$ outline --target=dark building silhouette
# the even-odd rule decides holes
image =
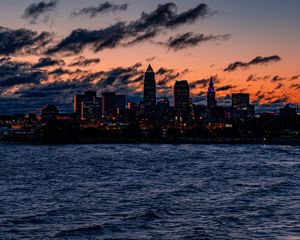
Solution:
[[[106,92],[102,94],[102,114],[107,115],[111,115],[116,113],[116,94],[113,92]]]
[[[238,93],[236,94],[232,94],[232,114],[233,118],[237,118],[244,119],[248,117],[249,117],[250,111],[250,95],[248,94],[242,93]]]
[[[96,120],[100,119],[101,113],[101,103],[98,101],[83,101],[81,104],[81,120],[91,121],[92,120]]]
[[[162,117],[167,117],[169,113],[170,109],[170,105],[169,101],[165,96],[164,98],[158,101],[157,106],[157,110],[158,114]]]
[[[295,108],[290,107],[290,106],[288,103],[285,107],[280,109],[280,117],[284,118],[285,119],[292,119],[296,117],[297,115],[297,109]]]
[[[145,107],[149,107],[155,105],[156,103],[156,87],[155,74],[151,66],[152,65],[149,65],[146,71],[144,78],[144,101]]]
[[[55,105],[47,105],[43,107],[41,111],[42,114],[41,115],[43,121],[46,122],[52,121],[56,120],[59,114],[59,110],[58,109]]]
[[[208,118],[209,122],[214,123],[221,123],[225,121],[225,112],[224,107],[220,106],[216,106],[214,107],[209,109],[209,113]]]
[[[180,80],[182,81],[176,81],[175,85],[174,86],[174,107],[177,114],[177,115],[181,115],[181,116],[188,113],[190,106],[190,91],[188,81],[184,80]]]
[[[116,107],[117,109],[124,110],[126,107],[126,96],[124,95],[116,95],[115,101]]]
[[[138,107],[138,104],[134,102],[128,102],[127,106],[129,110],[132,110],[137,111]]]
[[[79,94],[74,96],[74,113],[76,113],[79,118],[82,118],[83,114],[82,109],[87,109],[82,107],[83,105],[85,106],[90,105],[88,106],[94,105],[95,107],[98,105],[99,105],[99,109],[94,109],[94,112],[99,112],[101,115],[101,98],[98,98],[95,91],[87,91],[83,94]]]
[[[216,107],[217,102],[216,101],[216,95],[213,82],[213,78],[211,77],[210,79],[209,86],[207,94],[207,106],[208,108],[212,108]]]

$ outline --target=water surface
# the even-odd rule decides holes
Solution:
[[[288,146],[238,145],[77,145],[55,146],[0,145],[0,239],[173,239],[300,239],[300,148]]]

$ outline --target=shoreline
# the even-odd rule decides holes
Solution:
[[[129,144],[140,145],[148,144],[159,145],[163,144],[168,145],[179,145],[183,144],[200,145],[279,145],[300,146],[300,139],[293,139],[276,138],[272,139],[243,139],[239,140],[231,139],[180,139],[172,140],[168,139],[150,140],[126,140],[122,139],[98,140],[94,139],[76,140],[69,140],[61,141],[53,140],[55,141],[46,140],[18,139],[0,140],[0,144],[17,144],[22,145],[26,144],[31,145],[88,145],[93,145],[97,144],[102,145],[107,144],[116,145],[120,144],[121,145]]]

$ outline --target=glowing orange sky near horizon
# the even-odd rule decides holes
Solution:
[[[184,26],[172,32],[168,31],[155,39],[155,42],[163,41],[179,33],[191,31],[198,33],[211,34],[232,34],[228,41],[203,43],[195,47],[175,52],[153,43],[147,42],[130,47],[119,47],[94,53],[87,49],[81,54],[87,58],[101,58],[101,63],[86,68],[92,72],[105,71],[117,67],[128,67],[140,62],[145,69],[150,62],[156,71],[161,67],[175,69],[179,72],[189,68],[189,73],[179,77],[187,80],[191,83],[200,79],[204,79],[217,75],[220,82],[216,84],[216,88],[228,85],[236,86],[231,90],[217,92],[217,96],[221,97],[234,92],[247,92],[251,94],[251,100],[256,101],[258,91],[265,96],[260,103],[270,103],[276,99],[287,98],[286,102],[300,104],[300,88],[294,86],[300,83],[300,77],[291,81],[294,76],[299,76],[300,50],[299,46],[300,34],[294,28],[299,25],[294,21],[300,19],[296,17],[296,10],[292,11],[300,4],[296,1],[289,0],[290,5],[288,9],[280,9],[282,3],[276,0],[272,1],[272,12],[266,12],[269,0],[256,6],[260,0],[242,4],[232,0],[226,3],[216,0],[204,1],[213,9],[217,9],[220,14],[191,25]],[[117,16],[108,16],[107,18],[70,20],[59,12],[58,17],[60,22],[55,25],[53,31],[57,32],[56,40],[62,39],[74,29],[80,27],[85,27],[89,29],[96,29],[113,24],[117,18],[129,20],[138,18],[142,11],[150,12],[154,10],[158,4],[167,1],[156,1],[152,2],[140,1],[132,1],[132,9]],[[247,69],[240,69],[230,73],[222,71],[230,64],[236,61],[248,62],[258,56],[267,57],[276,54],[283,59],[279,62],[253,66]],[[43,25],[27,25],[19,19],[12,22],[10,27],[22,27],[31,28],[39,31],[43,30]],[[284,79],[274,83],[270,79],[247,82],[247,78],[251,75],[259,77],[270,76],[270,78],[277,76]],[[179,12],[196,6],[200,2],[192,0],[186,2],[186,6],[180,1],[173,1],[178,4]],[[37,62],[38,56],[16,57],[15,59],[19,60]],[[192,91],[194,97],[207,90],[206,88],[197,88]],[[76,0],[74,6],[90,5],[98,2],[93,0],[85,4]],[[65,58],[58,55],[57,58],[62,58],[68,63],[80,55]],[[18,5],[19,16],[25,5],[22,1],[22,6]],[[66,12],[67,7],[71,7],[70,3],[62,2]],[[249,6],[255,11],[254,15],[248,14]],[[156,58],[152,61],[145,60],[152,57]],[[280,19],[275,15],[281,13]],[[284,11],[289,12],[289,17]]]

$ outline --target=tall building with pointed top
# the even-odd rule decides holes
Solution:
[[[155,105],[156,103],[156,87],[155,74],[153,70],[151,65],[149,65],[145,73],[144,80],[144,101],[145,107]]]
[[[216,98],[215,98],[216,96],[214,87],[213,78],[212,76],[210,79],[209,86],[207,94],[207,106],[208,108],[212,108],[216,107]]]

